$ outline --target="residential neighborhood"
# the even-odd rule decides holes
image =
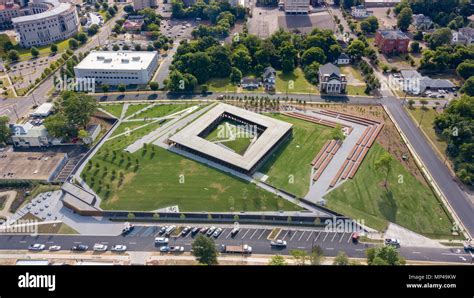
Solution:
[[[421,266],[467,268],[474,262],[474,134],[474,4],[467,0],[434,1],[428,0],[241,0],[77,0],[0,0],[0,241],[0,265],[80,265],[98,262],[102,265],[262,265],[266,266],[301,265],[354,265],[374,274],[373,266]],[[25,225],[36,231],[9,233],[9,229]]]

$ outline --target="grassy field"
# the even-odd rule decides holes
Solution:
[[[126,146],[150,131],[149,126],[133,132],[127,137],[122,137],[106,142],[86,167],[82,177],[102,198],[101,208],[110,210],[144,210],[148,211],[169,206],[178,205],[181,211],[260,211],[283,210],[299,210],[300,208],[261,189],[252,184],[216,170],[153,145],[132,154],[122,151]]]
[[[229,79],[227,78],[216,78],[209,80],[206,84],[208,85],[209,89],[209,91],[214,92],[234,92],[237,90],[237,86],[230,83]]]
[[[111,104],[103,105],[99,105],[99,107],[104,110],[118,118],[120,118],[123,108],[123,104]]]
[[[131,116],[133,114],[141,110],[150,105],[150,104],[133,104],[129,105],[126,112],[125,113],[125,117]]]
[[[277,71],[276,87],[276,91],[279,92],[286,93],[288,90],[288,93],[302,93],[309,94],[307,93],[315,94],[319,94],[318,88],[312,85],[308,82],[304,76],[303,72],[300,68],[296,68],[293,73],[287,74],[282,73],[281,71]]]
[[[7,41],[11,41],[14,45],[13,49],[18,51],[20,58],[19,60],[22,61],[31,60],[32,56],[29,48],[23,48],[18,45],[17,41],[11,39],[5,34],[0,34],[0,56],[5,56],[7,51],[5,50],[4,45]],[[65,52],[69,48],[68,39],[54,43],[58,46],[58,54]],[[47,56],[51,54],[50,45],[45,46],[37,47],[39,51],[39,57]]]
[[[281,146],[262,167],[259,171],[269,176],[266,182],[274,186],[285,190],[298,196],[302,197],[308,192],[310,181],[311,167],[310,163],[330,137],[332,129],[305,121],[281,115],[276,114],[268,116],[293,124],[293,136],[285,142]],[[293,183],[289,182],[293,179]]]
[[[250,132],[246,132],[239,128],[239,124],[233,121],[226,119],[221,123],[212,131],[204,138],[212,142],[220,143],[225,146],[229,148],[239,154],[243,155],[250,144],[254,135]]]
[[[133,119],[153,118],[157,118],[172,114],[182,110],[190,107],[194,105],[195,104],[160,104],[152,107],[134,116]]]
[[[429,138],[435,145],[442,155],[446,151],[447,145],[446,141],[445,141],[437,135],[433,126],[434,119],[439,114],[436,110],[429,108],[424,110],[421,108],[415,108],[406,110],[411,114],[417,125],[419,125],[421,119],[421,124],[420,128],[424,131]]]
[[[389,221],[430,237],[437,238],[450,236],[450,230],[452,226],[451,220],[441,204],[428,186],[424,185],[408,172],[402,164],[394,159],[392,163],[392,169],[389,175],[387,191],[384,186],[385,173],[375,169],[374,162],[386,151],[379,144],[375,143],[364,160],[355,177],[329,193],[325,198],[329,208],[355,219],[364,219],[366,225],[381,231],[387,227]]]
[[[365,92],[366,86],[361,86],[347,85],[347,94],[350,95],[368,95]]]
[[[119,127],[117,127],[111,136],[114,136],[120,134],[124,132],[128,129],[130,130],[144,125],[148,123],[148,124],[152,122],[153,121],[134,121],[132,122],[122,122]]]

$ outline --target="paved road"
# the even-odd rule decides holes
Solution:
[[[420,157],[439,186],[456,213],[468,230],[471,235],[474,235],[474,210],[472,202],[458,184],[454,180],[450,172],[440,159],[417,126],[413,122],[404,109],[401,103],[397,98],[389,96],[383,99],[383,103],[389,110],[415,150]]]
[[[296,230],[282,229],[277,238],[287,241],[288,245],[285,249],[275,249],[270,247],[270,242],[267,238],[273,229],[267,228],[242,227],[238,234],[233,239],[230,234],[232,228],[226,227],[220,236],[215,241],[219,248],[222,244],[231,245],[247,244],[253,247],[253,252],[257,254],[283,254],[288,255],[290,250],[299,249],[310,251],[313,246],[318,245],[323,249],[326,256],[336,256],[339,251],[344,251],[351,257],[364,258],[366,249],[375,245],[363,243],[353,243],[351,239],[351,233],[335,232],[327,232],[323,230],[310,229],[304,230]],[[158,236],[159,226],[138,226],[127,236],[86,236],[42,235],[34,237],[22,235],[0,235],[0,250],[23,250],[33,243],[41,243],[47,246],[54,245],[59,245],[66,250],[77,244],[86,244],[91,249],[96,242],[106,244],[110,247],[116,244],[126,244],[129,251],[158,251],[154,244],[154,237]],[[469,264],[472,258],[470,254],[454,248],[431,248],[401,247],[400,251],[401,255],[410,260],[464,263]],[[192,234],[182,237],[171,237],[169,245],[185,246],[185,252],[190,250],[193,239]]]

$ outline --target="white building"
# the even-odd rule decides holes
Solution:
[[[51,138],[47,130],[44,125],[36,126],[29,122],[23,124],[14,124],[10,126],[12,133],[11,138],[14,146],[17,147],[29,148],[30,147],[44,147],[59,144],[61,140]]]
[[[347,85],[347,80],[344,74],[341,74],[338,67],[331,63],[327,63],[319,68],[318,74],[319,76],[319,90],[324,93],[345,93]]]
[[[457,44],[470,45],[474,43],[474,28],[466,27],[464,28],[460,28],[457,32],[453,32],[452,37],[452,42],[453,44]]]
[[[94,79],[97,84],[117,85],[122,84],[128,85],[133,84],[141,85],[149,82],[158,66],[158,55],[156,51],[151,52],[147,51],[92,51],[89,55],[82,60],[74,69],[76,78],[89,79]]]
[[[60,2],[57,0],[35,0],[28,4],[28,10],[24,13],[29,14],[12,19],[12,23],[20,38],[20,45],[24,47],[47,45],[57,41],[63,40],[71,37],[78,32],[79,20],[75,6],[68,3]]]
[[[351,16],[355,18],[365,18],[370,16],[374,13],[371,11],[367,11],[366,7],[362,5],[356,5],[358,6],[353,6],[351,9]]]
[[[284,0],[284,7],[285,13],[290,14],[308,14],[310,9],[310,0]]]
[[[154,8],[158,7],[157,2],[156,0],[133,0],[133,6],[136,11],[139,10],[146,8]]]
[[[54,104],[52,103],[44,103],[38,107],[31,115],[31,116],[36,117],[44,118],[48,116],[54,112]]]
[[[339,57],[337,58],[336,63],[338,65],[346,65],[350,64],[351,59],[350,58],[346,53],[341,53]]]

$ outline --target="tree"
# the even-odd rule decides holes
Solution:
[[[301,58],[301,63],[303,67],[309,65],[314,62],[316,62],[320,64],[324,64],[326,60],[326,56],[321,48],[317,47],[313,47],[311,48],[310,48],[304,52]]]
[[[384,184],[384,186],[387,190],[387,182],[388,178],[392,165],[393,158],[391,154],[387,152],[385,152],[376,160],[374,165],[376,170],[385,171],[386,173]]]
[[[134,48],[136,52],[137,51],[141,51],[141,45],[139,44],[135,44]]]
[[[287,264],[287,263],[283,256],[279,255],[274,255],[276,256],[272,256],[269,262],[269,265],[278,266],[288,265]]]
[[[348,265],[350,264],[349,259],[347,255],[344,251],[340,251],[336,257],[334,259],[333,265],[337,265],[342,266]]]
[[[378,19],[374,16],[370,16],[361,22],[360,25],[361,30],[365,33],[374,33],[379,27]]]
[[[409,99],[408,102],[408,104],[410,109],[413,109],[413,106],[415,102],[413,99]]]
[[[442,28],[438,29],[429,36],[428,41],[429,46],[431,49],[435,49],[443,45],[449,45],[451,42],[452,38],[452,34],[450,29],[448,28]]]
[[[343,133],[342,126],[339,124],[337,124],[334,129],[333,129],[331,134],[331,138],[335,140],[344,140],[345,138],[344,131]]]
[[[40,53],[38,49],[36,47],[32,47],[30,51],[30,52],[33,57],[33,58],[37,58],[38,57]]]
[[[412,20],[413,13],[411,9],[412,8],[406,7],[401,10],[397,17],[397,25],[400,30],[404,31],[408,30]]]
[[[471,77],[467,79],[461,89],[461,92],[469,96],[474,96],[474,76],[471,76]]]
[[[77,49],[79,44],[77,40],[73,38],[72,38],[68,41],[69,47],[69,48],[73,50]]]
[[[129,14],[134,12],[134,10],[133,5],[127,4],[129,5],[124,6],[124,11]]]
[[[81,32],[76,35],[76,39],[82,44],[85,44],[86,43],[88,38],[86,34],[83,32]]]
[[[109,90],[109,85],[105,84],[103,84],[102,83],[101,88],[103,92],[103,93],[107,93]]]
[[[118,91],[123,93],[124,91],[125,93],[126,88],[127,87],[123,84],[119,84],[118,87]]]
[[[456,70],[459,75],[466,80],[467,79],[472,76],[474,76],[474,60],[468,60],[459,64]]]
[[[358,40],[353,40],[349,45],[347,49],[347,53],[352,57],[357,60],[361,58],[361,57],[365,55],[366,49],[365,44],[361,41],[357,39]]]
[[[308,258],[308,255],[306,251],[297,249],[295,249],[289,251],[290,255],[294,258],[297,265],[305,265]]]
[[[323,249],[319,246],[318,245],[313,247],[311,252],[309,256],[310,264],[313,265],[321,265],[324,260],[324,253]]]
[[[234,67],[233,66],[231,70],[230,79],[231,83],[236,84],[240,83],[242,78],[242,73],[238,68]]]
[[[18,61],[20,56],[19,55],[18,51],[14,50],[10,50],[7,55],[7,56],[10,61],[14,62]]]
[[[58,50],[58,46],[55,44],[51,44],[51,45],[50,49],[51,53],[56,54]]]
[[[154,91],[158,90],[159,86],[158,82],[155,82],[153,81],[149,83],[150,89]]]
[[[71,132],[71,127],[70,127],[67,119],[64,114],[58,113],[57,114],[47,117],[44,121],[44,125],[46,128],[48,132],[48,134],[56,138],[64,137],[69,135]]]
[[[64,92],[61,99],[58,102],[59,107],[56,109],[60,112],[56,114],[63,114],[66,118],[69,124],[77,129],[81,128],[85,128],[88,122],[93,113],[97,110],[97,103],[94,97],[84,94],[80,93],[68,92]]]
[[[367,261],[368,265],[405,265],[405,260],[399,254],[396,248],[392,246],[382,246],[384,247],[371,248],[367,249],[366,252]]]
[[[0,119],[0,144],[4,145],[7,141],[11,135],[11,131],[8,125],[9,121],[9,118],[6,116],[1,116]]]
[[[420,49],[420,45],[419,42],[415,41],[410,44],[410,48],[412,53],[419,53]]]
[[[90,26],[87,30],[87,34],[90,36],[92,36],[96,34],[99,30],[99,26],[96,24],[94,24]]]
[[[213,265],[217,265],[218,263],[217,257],[218,253],[216,249],[214,239],[205,237],[200,233],[193,242],[192,245],[192,253],[200,264]]]

